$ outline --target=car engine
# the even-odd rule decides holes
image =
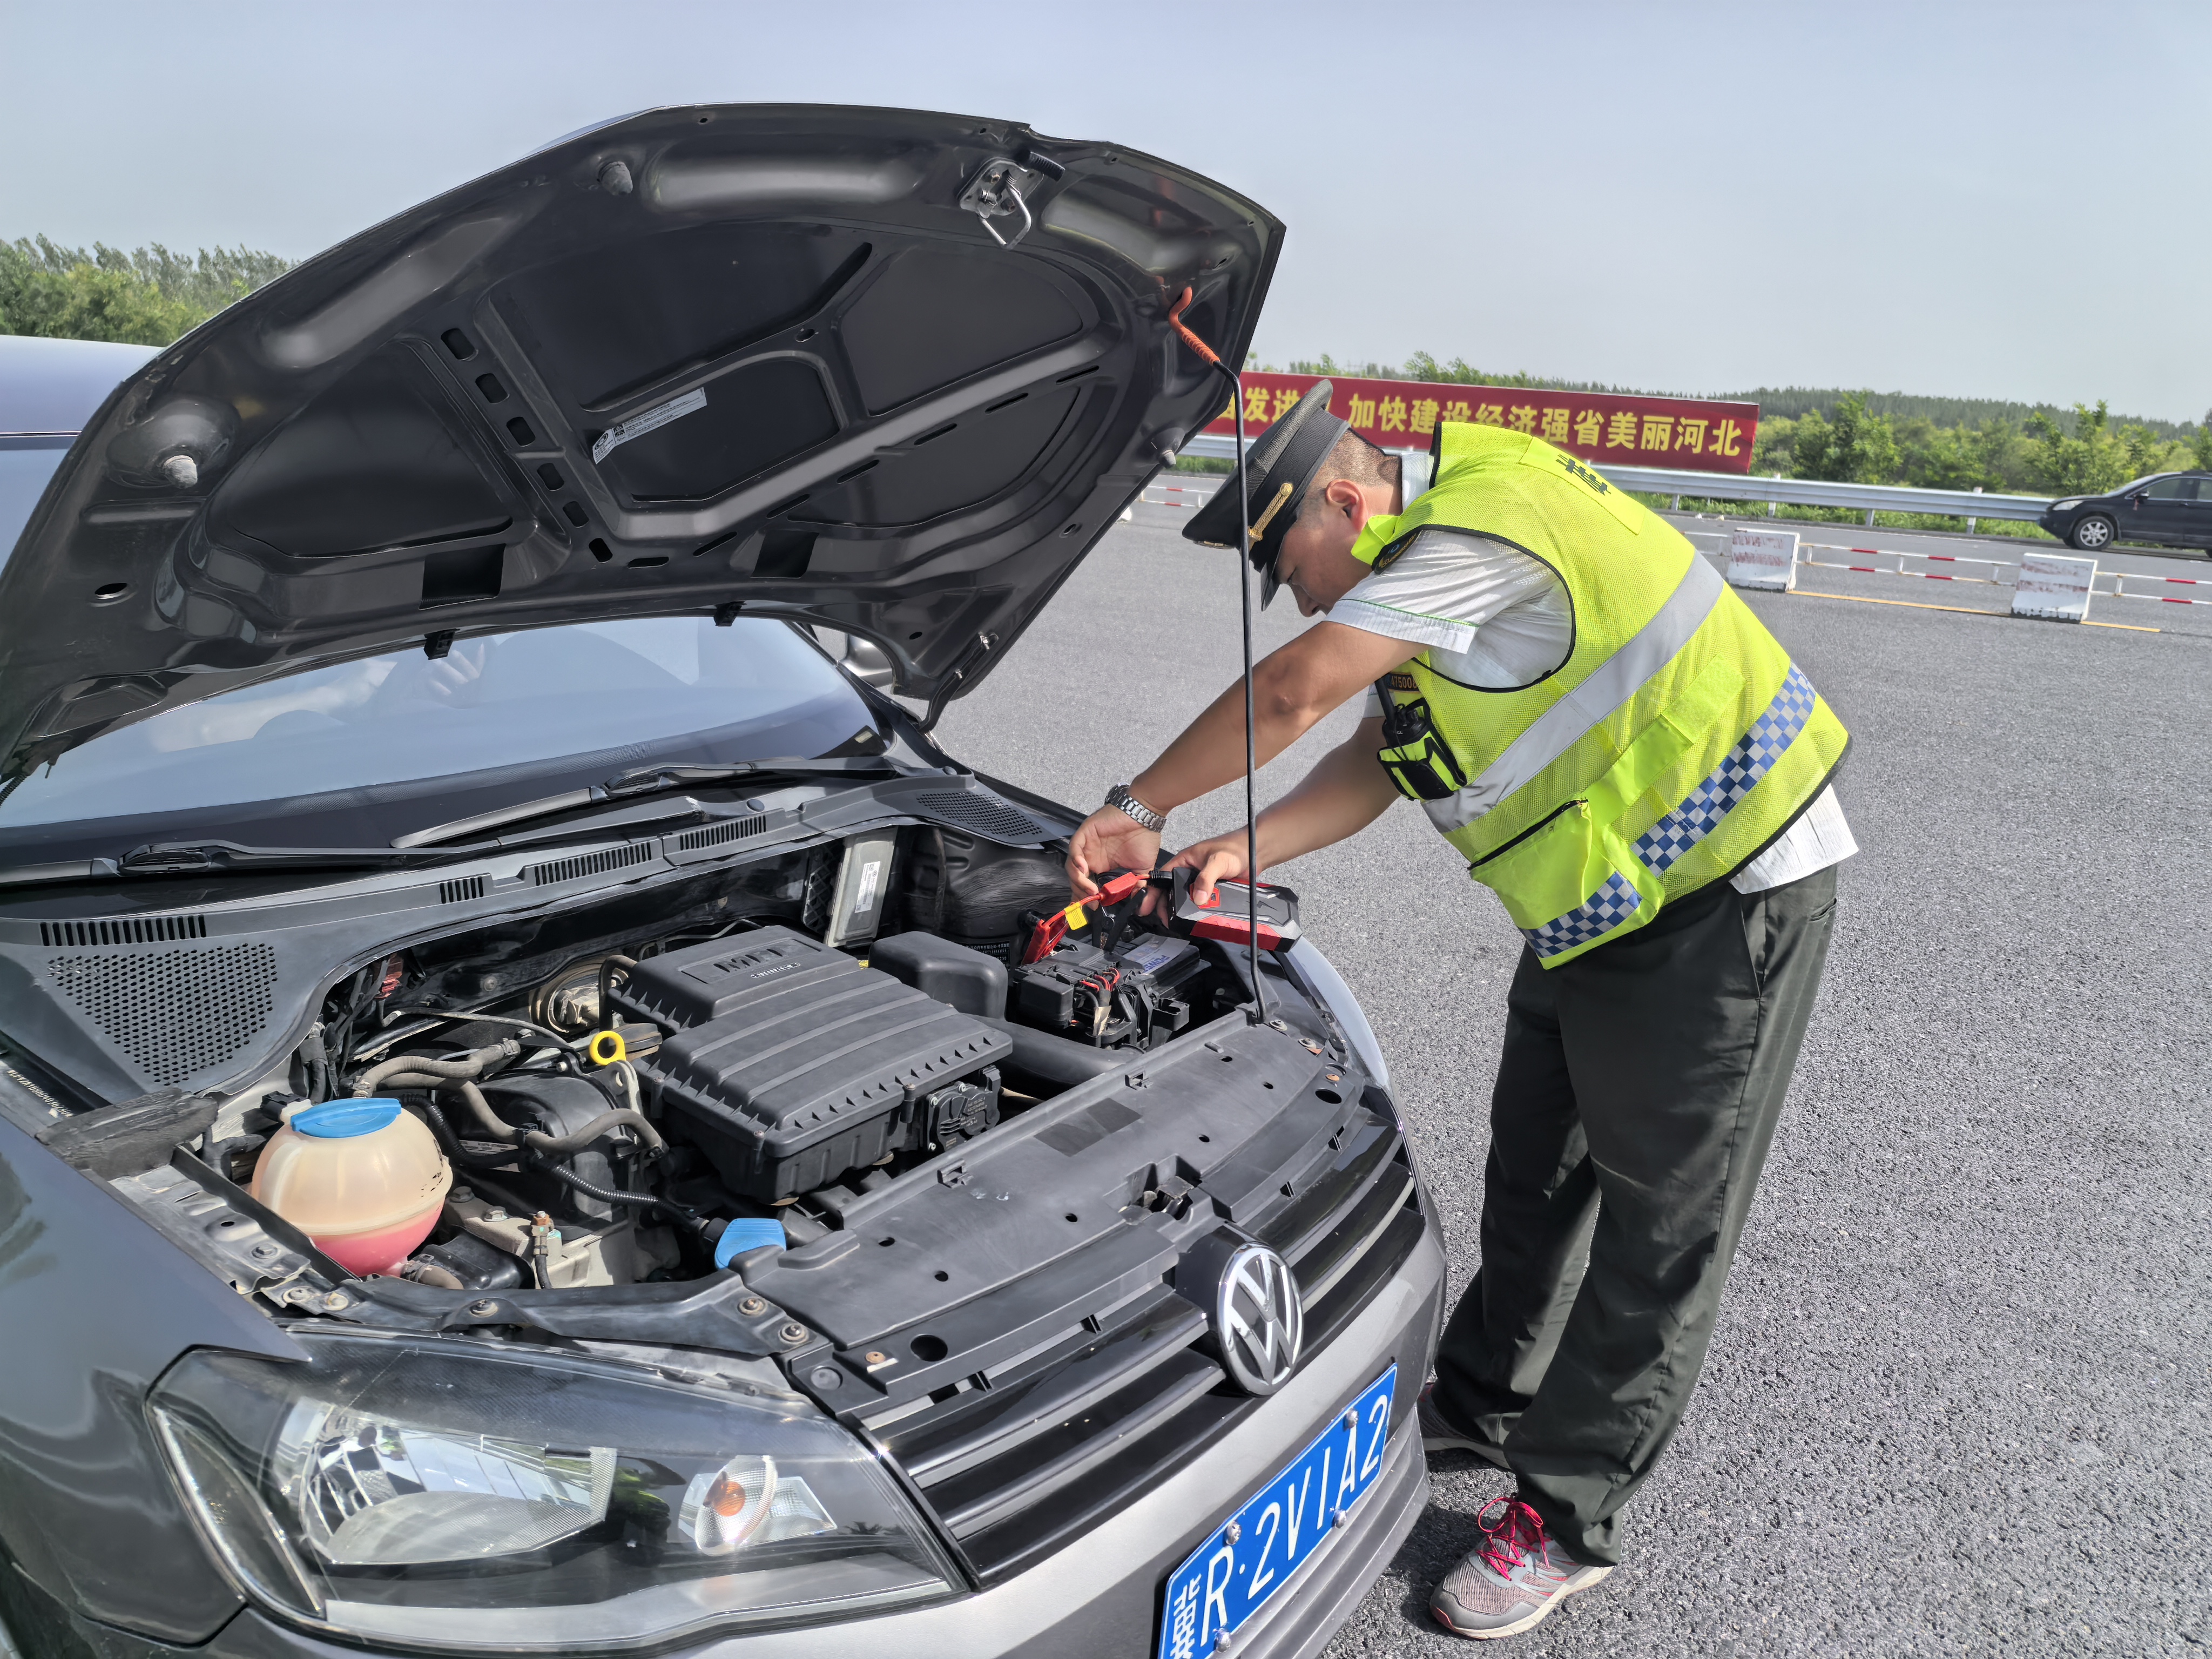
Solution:
[[[452,1176],[419,1243],[378,1272],[450,1291],[549,1290],[696,1279],[763,1243],[797,1249],[840,1228],[846,1208],[1024,1111],[1249,1000],[1242,953],[1134,920],[1066,932],[1062,863],[1050,849],[1012,849],[939,829],[880,838],[866,850],[889,861],[878,938],[853,937],[853,882],[816,854],[736,870],[717,890],[686,889],[660,917],[635,915],[635,903],[522,928],[501,925],[415,943],[337,981],[282,1081],[232,1097],[182,1126],[210,1118],[194,1150],[217,1175],[256,1195],[264,1159],[302,1112],[323,1103],[391,1102],[432,1136]],[[371,1158],[371,1139],[305,1147],[324,1160]]]

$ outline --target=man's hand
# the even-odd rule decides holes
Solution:
[[[1397,797],[1396,787],[1375,756],[1382,739],[1382,720],[1371,718],[1363,720],[1348,740],[1326,754],[1291,793],[1261,814],[1255,826],[1259,870],[1250,873],[1255,880],[1267,869],[1355,834],[1381,815]],[[1183,848],[1164,867],[1193,869],[1192,893],[1202,904],[1212,899],[1218,881],[1247,878],[1247,837],[1241,827]],[[1147,893],[1146,914],[1150,914],[1158,893]]]
[[[1089,898],[1099,890],[1093,874],[1127,869],[1150,873],[1158,856],[1160,836],[1156,832],[1146,830],[1118,808],[1109,805],[1093,812],[1072,837],[1066,866],[1073,899]],[[1144,908],[1148,915],[1152,907],[1152,895],[1148,892]]]
[[[1225,878],[1242,878],[1246,873],[1247,836],[1241,829],[1194,843],[1176,854],[1165,867],[1169,870],[1188,868],[1196,872],[1190,887],[1191,896],[1202,906],[1211,902],[1217,882]],[[1148,905],[1155,896],[1147,894]]]

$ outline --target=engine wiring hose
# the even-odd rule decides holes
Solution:
[[[545,1172],[583,1195],[606,1203],[659,1208],[686,1226],[702,1232],[709,1220],[687,1206],[658,1195],[602,1188],[562,1167],[552,1166]]]
[[[477,1171],[481,1167],[502,1162],[500,1155],[469,1154],[461,1147],[448,1122],[434,1103],[426,1102],[420,1109],[451,1161],[470,1170],[468,1185],[507,1209],[511,1213],[528,1215],[537,1207],[507,1188],[484,1179]]]
[[[521,1044],[511,1037],[485,1048],[472,1051],[456,1060],[441,1060],[416,1056],[400,1056],[380,1062],[362,1073],[352,1085],[356,1097],[369,1097],[377,1086],[405,1074],[420,1074],[437,1081],[478,1079],[494,1061],[519,1056]]]
[[[636,959],[627,955],[611,954],[600,960],[598,974],[599,1000],[599,1021],[602,1026],[611,1027],[615,1023],[612,1007],[612,999],[615,973],[619,969],[627,980],[629,971],[637,966]]]
[[[355,1097],[367,1097],[380,1085],[397,1088],[451,1089],[465,1102],[476,1126],[487,1138],[520,1146],[546,1158],[562,1158],[581,1152],[617,1128],[629,1129],[650,1159],[665,1150],[665,1139],[642,1113],[627,1103],[602,1114],[579,1129],[562,1135],[522,1130],[506,1121],[491,1107],[477,1081],[491,1064],[519,1055],[521,1045],[512,1038],[447,1061],[403,1055],[373,1066],[354,1084]]]
[[[666,1145],[654,1126],[641,1113],[625,1108],[605,1112],[575,1131],[559,1137],[535,1131],[524,1134],[520,1144],[532,1152],[550,1156],[567,1156],[583,1151],[618,1127],[629,1128],[635,1135],[648,1158],[660,1155]]]
[[[472,1023],[510,1025],[534,1034],[569,1053],[581,1054],[583,1046],[578,1040],[564,1036],[536,1022],[509,1016],[500,1016],[474,1012],[404,1007],[386,1011],[386,1018],[391,1020],[411,1017],[466,1024]]]
[[[1052,1085],[1055,1091],[1073,1087],[1094,1077],[1122,1069],[1131,1056],[1120,1051],[1096,1048],[1054,1034],[986,1016],[975,1016],[980,1023],[1012,1040],[1012,1050],[1003,1064],[1006,1071]]]
[[[459,1167],[471,1170],[496,1167],[512,1160],[514,1154],[510,1152],[487,1153],[469,1152],[461,1146],[444,1114],[434,1100],[425,1099],[418,1109],[437,1139],[448,1160]]]

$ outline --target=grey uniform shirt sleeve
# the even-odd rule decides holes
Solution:
[[[1328,612],[1329,620],[1423,647],[1435,671],[1464,684],[1500,690],[1533,683],[1563,665],[1572,647],[1572,611],[1563,582],[1547,565],[1518,548],[1461,531],[1424,530],[1390,565],[1363,580]],[[1380,699],[1370,689],[1365,714],[1380,714]]]

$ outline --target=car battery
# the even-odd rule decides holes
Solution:
[[[1192,1020],[1192,1006],[1176,989],[1204,967],[1200,952],[1189,940],[1146,933],[1130,939],[1112,952],[1073,936],[1065,936],[1038,961],[1012,968],[1012,1017],[1018,1022],[1101,1047],[1131,1045],[1145,1048],[1182,1031]]]

